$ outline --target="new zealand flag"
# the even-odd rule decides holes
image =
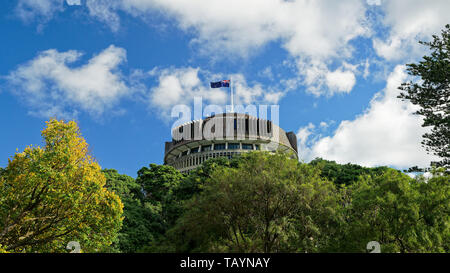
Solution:
[[[211,87],[212,88],[229,87],[230,87],[230,80],[221,80],[223,81],[216,82],[212,82],[210,83]]]

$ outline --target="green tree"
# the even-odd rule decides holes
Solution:
[[[320,158],[316,158],[310,162],[311,165],[319,167],[321,170],[321,176],[333,182],[337,185],[351,185],[359,180],[360,176],[369,175],[374,176],[381,175],[390,168],[386,167],[377,167],[371,168],[365,167],[355,164],[339,164],[334,161],[325,160]]]
[[[8,165],[3,175],[0,179],[0,243],[8,252],[66,252],[65,247],[69,241],[79,241],[83,252],[103,251],[111,244],[120,228],[123,204],[117,195],[105,189],[105,178],[101,171],[100,167],[88,153],[88,145],[82,136],[76,123],[72,121],[66,123],[52,119],[48,122],[46,128],[41,132],[45,142],[45,147],[28,147],[21,153],[16,153],[13,159],[9,161]]]
[[[185,176],[171,166],[165,165],[150,164],[149,167],[144,167],[139,170],[136,181],[142,188],[144,196],[143,202],[145,203],[145,207],[149,210],[152,216],[151,227],[150,227],[154,239],[153,242],[147,245],[140,250],[143,252],[168,252],[172,251],[172,246],[166,238],[166,231],[172,227],[182,212],[182,206],[177,193],[178,186],[184,181]]]
[[[445,173],[441,170],[432,170],[432,177],[428,179],[423,176],[419,176],[416,180],[415,186],[419,193],[420,215],[420,220],[424,225],[424,232],[421,233],[420,240],[424,250],[428,252],[450,252],[450,175]]]
[[[317,251],[322,242],[326,242],[327,231],[332,230],[323,228],[335,220],[338,203],[334,193],[335,189],[333,184],[320,177],[318,169],[305,164],[299,165],[297,160],[289,159],[283,154],[272,154],[261,152],[244,154],[235,169],[224,166],[215,169],[210,177],[204,185],[201,193],[195,196],[188,202],[186,211],[170,234],[177,243],[177,251],[252,252]]]
[[[123,213],[124,217],[121,230],[119,231],[117,239],[113,245],[113,251],[132,253],[138,252],[144,247],[150,244],[153,244],[155,240],[154,235],[154,225],[158,222],[159,216],[154,214],[144,201],[144,196],[141,185],[136,182],[134,178],[126,175],[120,174],[115,169],[104,169],[102,171],[106,178],[106,187],[118,195],[124,204]]]
[[[446,25],[442,33],[441,37],[433,35],[433,42],[419,42],[429,47],[431,51],[431,56],[423,56],[423,60],[418,63],[407,64],[408,73],[413,76],[420,77],[416,82],[409,82],[403,83],[399,89],[405,91],[400,94],[399,98],[408,100],[421,108],[415,113],[424,117],[423,127],[431,127],[431,132],[423,135],[424,139],[422,143],[428,152],[431,152],[440,157],[441,161],[432,163],[435,165],[444,167],[448,170],[450,166],[450,25]]]
[[[356,183],[349,188],[351,197],[344,213],[346,224],[342,226],[342,230],[330,245],[329,251],[348,252],[366,252],[366,244],[371,241],[376,241],[380,243],[382,252],[439,252],[445,250],[445,244],[448,240],[449,225],[448,212],[449,201],[448,178],[440,177],[429,180],[430,184],[423,180],[412,178],[395,170],[390,169],[381,176],[374,177],[368,176],[363,177]]]
[[[175,190],[184,180],[185,176],[171,166],[165,165],[150,164],[150,168],[146,167],[142,168],[138,171],[138,176],[136,180],[142,187],[145,195],[144,200],[154,206],[158,206],[160,210],[163,223],[164,229],[174,224],[180,213],[181,207],[178,206],[177,202],[177,198]]]
[[[178,200],[183,201],[191,199],[195,194],[199,194],[205,184],[209,180],[216,169],[225,167],[232,168],[237,168],[241,157],[236,157],[229,159],[226,157],[210,158],[201,165],[195,169],[190,172],[183,181],[183,182],[178,185],[175,190]]]

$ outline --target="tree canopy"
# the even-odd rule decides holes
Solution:
[[[450,195],[449,188],[450,184],[449,175],[438,174],[427,181],[423,176],[414,179],[395,170],[390,169],[380,176],[373,177],[369,176],[362,177],[358,182],[352,185],[347,189],[350,196],[347,200],[344,215],[345,222],[342,226],[342,230],[331,245],[329,251],[346,252],[359,252],[364,251],[369,241],[376,241],[380,243],[382,252],[448,252],[450,229],[449,215]]]
[[[273,155],[262,152],[244,154],[235,169],[224,166],[214,170],[204,187],[202,192],[187,203],[187,211],[180,219],[177,226],[171,231],[173,237],[177,238],[177,251],[250,252],[257,252],[314,251],[316,246],[325,240],[331,229],[322,229],[326,223],[334,221],[338,201],[332,193],[335,189],[332,183],[320,177],[318,169],[289,158],[282,154]]]
[[[400,90],[405,91],[400,94],[399,98],[407,100],[416,105],[420,106],[420,109],[415,113],[424,117],[423,127],[431,127],[431,132],[424,134],[422,143],[425,147],[427,151],[437,155],[442,160],[432,163],[439,167],[444,167],[448,170],[450,166],[450,25],[446,25],[440,37],[433,34],[433,41],[429,42],[419,42],[422,44],[429,47],[431,54],[423,57],[423,60],[418,63],[407,64],[407,68],[409,75],[419,78],[415,81],[411,81],[401,84]]]
[[[66,252],[67,242],[78,241],[83,252],[309,252],[367,252],[367,242],[374,241],[380,242],[382,252],[448,252],[450,243],[450,175],[441,169],[433,169],[431,177],[417,176],[413,178],[397,170],[386,167],[369,168],[353,164],[342,164],[318,158],[309,163],[301,163],[281,153],[250,152],[234,158],[216,158],[208,160],[188,174],[182,174],[171,166],[151,164],[138,170],[136,179],[111,169],[102,170],[92,157],[76,123],[50,120],[42,133],[45,143],[44,147],[28,147],[22,152],[15,155],[6,168],[0,170],[0,252]]]
[[[360,176],[368,175],[373,176],[381,175],[390,168],[386,167],[377,167],[371,168],[365,167],[355,164],[339,164],[334,161],[325,160],[320,158],[316,158],[310,162],[311,165],[316,166],[321,169],[321,176],[326,178],[331,181],[332,181],[337,185],[351,185],[359,180]]]
[[[75,122],[65,122],[52,119],[48,122],[46,128],[41,132],[45,142],[45,147],[27,147],[23,152],[15,154],[0,178],[0,245],[9,252],[66,252],[66,246],[69,241],[78,241],[85,252],[105,251],[114,239],[121,225],[122,203],[118,196],[105,188],[105,178],[101,171],[100,167],[88,153],[88,146]]]
[[[154,223],[156,222],[155,215],[144,200],[144,194],[142,190],[142,186],[136,182],[134,178],[123,174],[119,174],[115,169],[104,169],[102,171],[106,178],[106,187],[111,191],[117,194],[124,204],[123,213],[123,220],[122,227],[118,234],[117,238],[114,242],[111,251],[129,253],[138,252],[144,247],[148,245],[153,244],[155,240],[153,232]]]

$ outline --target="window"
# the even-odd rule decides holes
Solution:
[[[253,150],[253,145],[251,144],[242,144],[242,149],[245,150]]]
[[[211,145],[206,145],[208,146],[202,146],[202,151],[211,151]]]
[[[191,154],[196,153],[200,152],[199,151],[199,147],[195,147],[197,148],[192,148],[190,151]]]
[[[260,150],[260,145],[258,144],[256,144],[255,147],[256,150]]]
[[[228,143],[228,149],[232,150],[237,149],[241,148],[240,147],[239,143]]]
[[[214,150],[225,150],[225,144],[215,144],[214,146]]]

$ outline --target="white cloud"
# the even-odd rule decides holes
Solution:
[[[399,92],[397,88],[407,77],[403,66],[397,66],[388,78],[386,88],[381,92],[376,94],[366,112],[351,121],[342,121],[332,136],[316,138],[312,140],[307,139],[311,134],[311,126],[307,127],[309,134],[305,134],[305,127],[300,130],[301,136],[306,137],[299,142],[300,146],[310,141],[309,145],[299,152],[304,160],[310,160],[316,157],[321,157],[341,163],[351,162],[367,166],[388,165],[400,168],[414,166],[427,166],[432,160],[436,160],[433,156],[427,155],[421,145],[422,135],[428,130],[422,127],[422,119],[413,113],[417,108],[408,102],[404,102],[397,98]]]
[[[310,150],[309,145],[314,141],[310,139],[310,137],[313,133],[314,128],[316,127],[311,123],[310,122],[307,126],[303,127],[298,130],[296,135],[298,140],[298,149],[299,159],[302,160],[310,160]]]
[[[66,0],[66,2],[69,6],[76,5],[81,5],[81,0]]]
[[[15,8],[15,13],[21,20],[25,22],[29,22],[34,20],[38,20],[40,24],[39,27],[42,27],[41,23],[45,23],[52,19],[55,13],[62,12],[64,9],[64,2],[69,6],[81,6],[81,0],[19,0]]]
[[[417,44],[417,38],[430,38],[429,34],[437,33],[450,19],[450,2],[446,0],[423,1],[419,0],[399,0],[393,1],[371,0],[318,0],[314,1],[300,0],[231,0],[223,1],[201,0],[87,0],[80,3],[85,4],[90,16],[109,25],[112,31],[118,31],[120,27],[120,14],[127,14],[148,21],[163,17],[185,32],[191,37],[191,46],[201,53],[206,53],[210,56],[245,56],[256,54],[269,43],[278,42],[297,63],[298,79],[294,83],[305,85],[307,91],[317,96],[324,95],[330,96],[336,93],[350,93],[356,83],[356,78],[359,74],[366,79],[369,73],[367,62],[364,72],[355,71],[345,62],[352,59],[355,50],[350,42],[359,37],[372,37],[373,47],[378,55],[389,60],[399,61],[412,56],[420,56],[425,48]],[[20,0],[16,10],[25,17],[42,16],[50,19],[52,14],[63,10],[63,0]],[[382,10],[384,13],[380,17],[388,32],[387,38],[382,35],[374,36],[376,25],[367,13],[368,9]],[[266,98],[277,100],[276,93],[269,93]],[[72,4],[78,0],[71,0]]]
[[[366,7],[363,1],[357,0],[333,1],[311,1],[297,0],[293,1],[271,0],[251,0],[243,1],[239,0],[219,1],[201,0],[197,1],[175,0],[171,1],[159,0],[123,0],[117,8],[139,17],[146,17],[158,14],[162,14],[175,22],[181,29],[194,35],[191,44],[196,46],[202,52],[218,54],[228,54],[246,56],[255,52],[270,42],[277,41],[300,63],[298,71],[309,92],[318,95],[326,94],[331,95],[337,92],[350,92],[354,84],[354,75],[348,71],[329,71],[328,62],[334,59],[339,62],[352,56],[353,48],[348,44],[353,38],[369,35],[369,28],[365,16]],[[336,82],[337,78],[341,79],[345,82]],[[330,72],[329,81],[325,80]]]
[[[264,70],[263,70],[257,73],[261,77],[263,77],[269,80],[273,81],[274,79],[274,77],[271,66],[266,67]]]
[[[63,0],[19,0],[15,9],[16,14],[22,21],[29,22],[38,19],[44,22],[46,22],[51,19],[56,12],[61,12],[63,9]]]
[[[369,77],[370,71],[370,64],[369,59],[366,59],[365,64],[364,62],[364,67],[363,78],[366,79],[367,79],[368,75]]]
[[[333,122],[328,123],[324,121],[323,121],[321,122],[320,122],[319,126],[324,129],[328,127],[329,127],[330,123],[331,123]]]
[[[422,0],[397,0],[393,1],[383,1],[382,6],[384,12],[383,23],[390,28],[389,36],[384,39],[380,38],[373,38],[373,44],[374,48],[379,56],[391,61],[401,60],[405,58],[420,57],[423,53],[424,48],[417,43],[418,40],[429,40],[432,34],[439,34],[441,29],[450,22],[450,1],[446,0],[420,1]]]
[[[76,115],[80,109],[93,115],[98,116],[116,105],[119,99],[130,94],[132,90],[126,83],[119,69],[119,65],[126,61],[126,50],[112,45],[92,58],[86,64],[76,67],[72,66],[83,54],[74,50],[62,52],[52,49],[41,52],[38,56],[27,63],[20,65],[16,70],[11,72],[6,78],[13,92],[21,98],[33,109],[32,113],[45,117],[54,116],[68,117]]]
[[[343,0],[339,1],[319,0],[315,1],[297,0],[286,1],[282,0],[232,0],[222,1],[200,0],[194,1],[182,0],[85,0],[90,15],[109,24],[113,30],[117,31],[120,24],[120,19],[117,13],[124,12],[134,16],[146,19],[162,15],[172,21],[181,29],[194,34],[193,43],[208,51],[227,50],[231,52],[246,55],[270,42],[281,40],[282,44],[292,55],[325,58],[349,55],[351,51],[347,44],[353,38],[367,34],[368,30],[365,20],[365,3],[360,0]],[[18,10],[44,14],[48,16],[63,9],[64,0],[19,0]],[[66,0],[68,5],[81,5],[81,0]]]
[[[298,68],[304,79],[303,82],[307,87],[306,91],[317,96],[324,95],[330,96],[336,93],[349,93],[353,88],[356,83],[356,78],[355,73],[359,73],[358,69],[359,65],[351,65],[344,62],[342,66],[333,71],[330,71],[325,63],[320,61],[313,61],[309,62],[298,62],[299,68]]]
[[[381,2],[383,1],[379,0],[366,0],[367,4],[369,5],[373,5],[377,6],[381,5]]]
[[[236,104],[252,104],[260,102],[261,103],[266,103],[277,104],[287,91],[278,91],[277,87],[267,86],[263,86],[258,83],[254,83],[252,86],[248,84],[245,78],[242,74],[232,74],[233,87],[233,91],[235,95],[236,99]]]
[[[348,42],[357,37],[369,35],[370,31],[365,16],[366,6],[363,0],[347,0],[335,1],[319,0],[315,1],[297,0],[288,1],[280,0],[232,0],[222,1],[200,0],[195,1],[183,0],[86,0],[86,6],[91,16],[108,24],[113,31],[118,31],[120,27],[120,17],[117,13],[121,12],[147,20],[156,17],[165,17],[185,32],[192,34],[191,45],[209,56],[214,52],[214,56],[227,54],[227,56],[247,56],[255,53],[270,42],[280,42],[281,46],[287,50],[290,55],[300,60],[313,70],[318,62],[323,63],[328,71],[328,61],[335,59],[339,62],[352,56],[353,49]],[[336,92],[350,92],[350,73],[344,72],[346,83],[337,85],[333,83],[334,90],[327,92],[319,89],[326,86],[307,85],[308,80],[302,82],[317,95],[326,94],[330,95]],[[306,77],[303,71],[299,70],[301,77]],[[275,97],[272,93],[268,97]]]
[[[103,0],[87,0],[86,3],[89,13],[89,15],[93,17],[102,22],[107,23],[107,24],[113,32],[117,32],[120,27],[120,18],[116,11],[120,7],[121,1]]]
[[[356,82],[356,78],[353,72],[349,71],[350,70],[344,71],[342,69],[338,69],[332,72],[328,72],[326,76],[326,82],[329,89],[335,92],[338,92],[349,93],[352,89]]]

